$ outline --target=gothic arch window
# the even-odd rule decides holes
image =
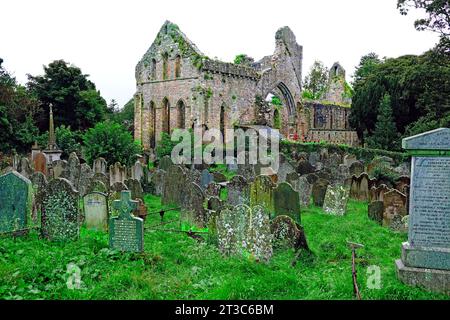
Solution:
[[[181,100],[179,100],[177,104],[177,116],[178,114],[177,124],[178,128],[183,129],[185,128],[185,105],[183,101]]]
[[[156,79],[156,60],[154,59],[152,59],[151,66],[151,79],[154,80]]]
[[[225,104],[222,104],[220,110],[220,133],[221,131],[223,138],[225,134]]]
[[[179,55],[177,55],[175,62],[175,77],[178,78],[181,76],[181,56]]]
[[[155,139],[156,123],[156,110],[155,105],[153,101],[152,102],[151,100],[149,108],[150,116],[149,122],[150,120],[150,133],[149,131],[150,139],[150,147],[153,148],[155,147],[156,143]]]
[[[162,131],[167,133],[170,134],[170,104],[168,99],[166,98],[164,98],[162,106],[163,117],[162,118],[163,123],[162,124]]]
[[[169,79],[168,78],[168,53],[164,53],[162,57],[163,57],[163,80]]]

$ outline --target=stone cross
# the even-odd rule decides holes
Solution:
[[[113,208],[119,212],[119,217],[122,219],[132,218],[133,217],[131,213],[136,210],[138,205],[138,201],[132,200],[131,199],[131,192],[129,191],[122,191],[121,194],[121,199],[119,200],[114,200],[113,203]]]

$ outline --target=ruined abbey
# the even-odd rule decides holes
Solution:
[[[255,62],[250,59],[245,59],[239,64],[217,61],[208,58],[181,32],[177,25],[167,21],[162,27],[155,40],[136,67],[135,121],[134,119],[135,139],[140,141],[146,150],[154,149],[160,139],[162,131],[169,133],[176,128],[188,128],[201,127],[205,129],[217,128],[224,132],[228,128],[256,126],[267,126],[277,128],[285,138],[302,141],[341,143],[357,146],[358,140],[356,133],[350,129],[348,122],[350,111],[351,98],[347,95],[344,69],[337,63],[331,68],[329,85],[322,99],[313,102],[302,98],[302,62],[303,48],[296,41],[294,33],[287,27],[280,28],[275,35],[276,45],[274,54]],[[282,106],[274,106],[268,101],[275,94],[282,102]]]

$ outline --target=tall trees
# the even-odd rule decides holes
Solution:
[[[0,151],[9,152],[14,149],[19,152],[29,149],[35,138],[38,133],[37,127],[35,125],[34,118],[39,109],[38,101],[30,94],[26,88],[18,84],[15,78],[10,75],[6,69],[2,65],[3,61],[0,57]]]
[[[320,61],[316,60],[312,66],[309,72],[306,76],[304,82],[304,97],[312,99],[319,99],[325,90],[328,83],[328,76],[329,72],[328,68],[324,66],[324,64]]]
[[[422,55],[418,56],[409,55],[393,59],[387,59],[373,65],[369,72],[359,72],[361,68],[355,73],[360,75],[355,81],[354,85],[355,93],[352,103],[352,112],[350,118],[350,124],[355,128],[362,139],[376,134],[376,120],[381,111],[379,102],[386,93],[390,95],[394,121],[398,132],[403,136],[413,133],[420,133],[423,128],[432,129],[445,124],[445,120],[450,118],[450,60],[441,55],[436,55],[432,50]],[[395,146],[399,147],[400,135]],[[363,63],[364,70],[368,70],[367,65]]]
[[[396,126],[394,122],[393,113],[391,102],[391,98],[389,94],[385,94],[381,99],[379,105],[379,112],[377,118],[375,129],[372,136],[368,140],[368,146],[377,149],[381,149],[394,150],[398,148],[398,134]]]
[[[44,67],[44,75],[40,76],[33,76],[29,75],[28,87],[42,103],[43,111],[39,117],[39,128],[44,131],[48,129],[48,108],[49,104],[53,104],[55,116],[55,122],[59,125],[63,125],[70,126],[72,130],[84,130],[94,126],[98,122],[104,120],[105,116],[108,111],[106,102],[100,95],[95,86],[81,70],[77,67],[69,64],[63,60],[57,60]]]

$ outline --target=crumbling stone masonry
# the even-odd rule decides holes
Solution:
[[[316,103],[307,103],[301,99],[302,59],[303,48],[296,41],[295,34],[287,27],[280,28],[275,35],[276,47],[273,55],[265,57],[257,62],[248,61],[239,65],[209,59],[181,32],[177,25],[167,21],[162,27],[155,40],[136,67],[136,75],[137,91],[135,95],[135,139],[141,141],[146,151],[154,148],[161,137],[162,132],[170,133],[174,128],[188,128],[201,127],[205,129],[217,128],[223,132],[228,128],[247,125],[261,125],[274,126],[274,117],[281,118],[281,133],[288,138],[298,137],[309,141],[322,140],[353,144],[353,132],[348,129],[348,116],[350,109],[331,105],[322,106]],[[271,93],[281,98],[284,107],[276,109],[264,102]]]

